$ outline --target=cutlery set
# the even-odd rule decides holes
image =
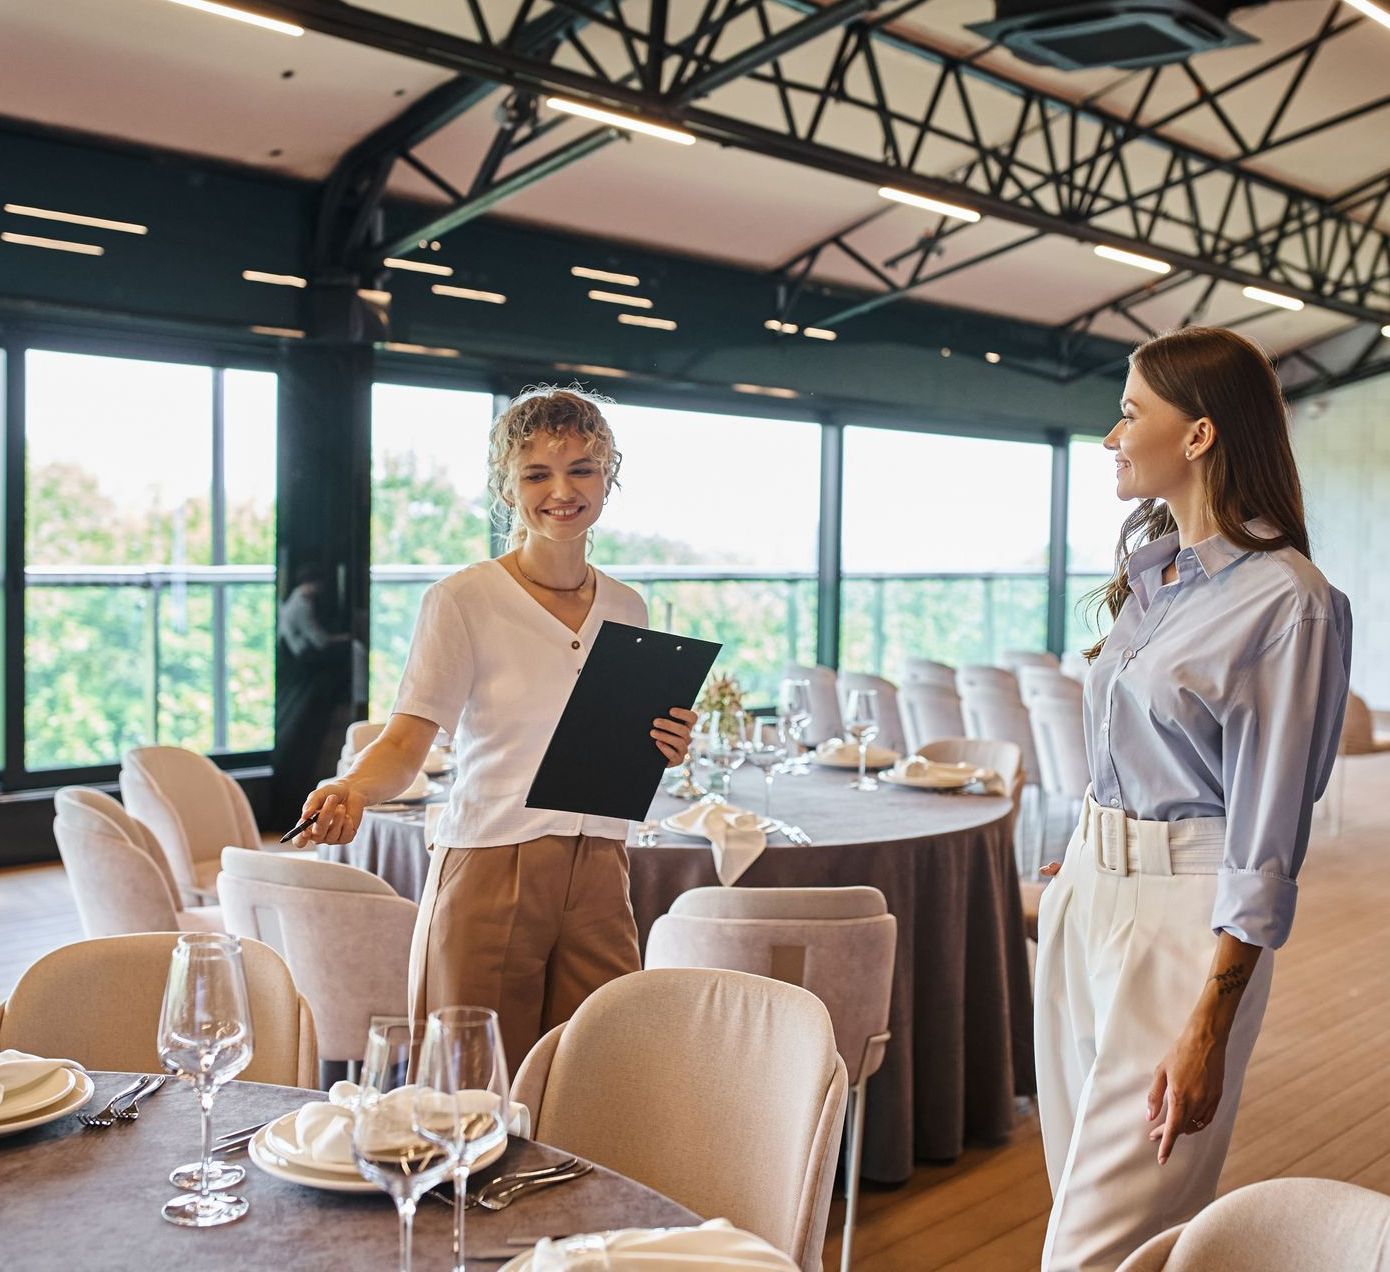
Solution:
[[[476,1191],[465,1194],[464,1210],[480,1208],[493,1211],[503,1210],[520,1197],[542,1188],[584,1176],[594,1169],[592,1164],[571,1157],[565,1161],[534,1170],[513,1172],[493,1179]],[[441,1188],[428,1190],[426,1195],[452,1206],[453,1200],[452,1193]]]
[[[168,1080],[168,1074],[143,1075],[121,1091],[97,1114],[79,1114],[78,1121],[84,1126],[97,1129],[107,1129],[117,1121],[134,1121],[138,1119],[140,1101],[160,1090]]]

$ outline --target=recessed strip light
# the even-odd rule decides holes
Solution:
[[[1097,256],[1119,263],[1162,275],[1170,273],[1172,268],[1168,263],[1146,256],[1106,245],[1097,245],[1092,249]]]
[[[968,222],[978,222],[982,215],[973,209],[890,187],[878,188],[878,193],[881,197],[920,209]]]
[[[12,214],[140,235],[148,234],[148,228],[140,224],[63,212],[23,205],[8,203],[4,205],[4,211]]]
[[[788,388],[763,386],[754,384],[736,383],[730,386],[736,391],[743,393],[779,398],[795,398],[799,396],[796,391]]]
[[[389,351],[426,356],[456,358],[461,356],[459,349],[444,347],[435,347],[403,342],[385,342],[383,348]]]
[[[582,364],[556,363],[555,369],[561,371],[610,378],[628,378],[630,373],[622,369],[598,365]]]
[[[597,290],[590,290],[587,294],[589,299],[609,303],[628,306],[641,309],[649,309],[653,308],[653,303],[649,298]]]
[[[505,304],[507,299],[505,295],[492,292],[444,284],[432,284],[431,291],[435,294],[493,304]]]
[[[267,17],[230,6],[212,2],[212,0],[171,0],[171,2],[203,12],[239,21],[290,36],[298,37],[304,35],[304,29],[296,25]]]
[[[1301,311],[1304,307],[1303,301],[1261,288],[1252,286],[1248,286],[1242,289],[1242,295],[1246,298],[1273,306],[1296,312]]]
[[[984,357],[987,362],[991,364],[998,364],[1001,360],[1001,354],[991,351],[985,353]]]
[[[1390,27],[1390,13],[1376,5],[1369,0],[1345,0],[1349,5],[1367,17],[1385,26]]]
[[[1390,323],[1381,328],[1381,335],[1390,339]]]
[[[640,277],[633,275],[614,272],[579,266],[571,267],[571,276],[618,285],[635,286],[640,284]]]
[[[450,267],[427,262],[421,262],[398,258],[386,258],[383,263],[387,267],[392,269],[417,272],[441,276],[452,276],[454,270]]]
[[[763,324],[765,329],[782,334],[796,334],[799,329],[797,325],[789,322],[785,322],[775,319],[769,319]]]
[[[833,341],[838,338],[838,334],[835,330],[812,327],[805,327],[802,333],[805,337],[825,341]]]
[[[98,245],[79,243],[11,232],[2,232],[0,236],[0,240],[8,243],[69,252],[82,255],[99,256],[104,255],[104,248]]]
[[[391,303],[392,297],[389,291],[374,289],[357,289],[357,295],[368,302],[387,307]]]
[[[305,334],[304,330],[260,325],[253,325],[248,329],[256,334],[282,338],[299,339],[304,338]]]
[[[677,324],[674,320],[627,313],[621,313],[616,316],[620,323],[670,331],[677,329]]]
[[[242,274],[243,280],[267,284],[303,288],[307,287],[307,280],[298,276],[274,273],[256,270],[243,270]]]
[[[552,97],[546,99],[545,105],[551,109],[610,125],[626,131],[639,133],[683,145],[693,145],[696,139],[694,135],[678,129],[560,98]]]

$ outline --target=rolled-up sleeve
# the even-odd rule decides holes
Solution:
[[[450,734],[454,733],[472,687],[473,671],[472,642],[456,598],[441,581],[430,586],[424,593],[399,691],[392,711],[428,719]]]
[[[1348,688],[1350,660],[1350,613],[1346,610],[1323,616],[1300,618],[1275,637],[1246,670],[1222,726],[1222,764],[1226,804],[1226,839],[1211,925],[1254,945],[1277,948],[1289,938],[1297,894],[1296,879],[1307,849],[1313,806],[1325,789],[1335,761]]]

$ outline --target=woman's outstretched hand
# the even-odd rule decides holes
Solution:
[[[294,839],[293,843],[300,847],[323,843],[338,844],[350,842],[354,838],[361,821],[366,801],[344,780],[337,780],[320,785],[305,801],[301,813],[301,821],[317,813],[317,820]]]
[[[654,721],[651,733],[657,747],[667,759],[669,767],[682,762],[689,747],[692,729],[697,717],[694,711],[679,707],[671,707],[670,718],[661,718]]]
[[[1054,861],[1040,868],[1039,873],[1043,876],[1050,878],[1055,876],[1061,869],[1062,863]]]

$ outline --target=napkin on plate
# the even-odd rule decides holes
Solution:
[[[972,783],[978,783],[977,793],[1002,796],[1007,794],[1001,777],[996,771],[964,762],[952,763],[934,761],[920,755],[911,755],[903,758],[893,765],[891,772],[895,779],[941,789],[969,789],[954,786],[961,774],[969,773]]]
[[[0,1050],[0,1116],[4,1115],[3,1107],[6,1091],[16,1096],[62,1067],[85,1072],[84,1067],[73,1060],[44,1058],[14,1049]]]
[[[758,828],[761,818],[756,814],[732,805],[699,802],[668,819],[668,825],[682,832],[707,838],[710,842],[717,876],[723,886],[732,886],[766,848],[766,834]]]
[[[789,1257],[756,1235],[733,1228],[726,1219],[717,1219],[689,1228],[630,1229],[573,1236],[557,1240],[543,1239],[535,1248],[509,1263],[503,1272],[595,1272],[613,1270],[624,1272],[684,1272],[699,1267],[771,1270],[793,1272],[797,1266]]]
[[[824,762],[833,764],[858,765],[859,749],[857,742],[836,737],[832,737],[819,744],[814,751],[815,758]],[[898,753],[888,748],[877,746],[870,742],[866,752],[866,767],[878,769],[885,768],[898,760]]]

